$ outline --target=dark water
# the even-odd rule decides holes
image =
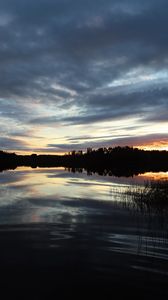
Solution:
[[[139,210],[125,195],[125,191],[131,186],[139,185],[143,187],[144,180],[151,179],[168,178],[168,173],[147,174],[132,178],[101,177],[97,175],[89,176],[85,173],[71,173],[63,169],[37,169],[21,168],[14,171],[7,171],[0,174],[0,243],[1,289],[5,289],[6,299],[11,292],[15,295],[19,295],[23,299],[66,299],[71,296],[79,299],[83,297],[96,297],[100,295],[104,299],[108,295],[122,298],[127,296],[156,299],[165,299],[168,295],[168,220],[166,214],[157,215],[151,212],[150,214]]]

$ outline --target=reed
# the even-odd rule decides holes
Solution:
[[[135,207],[139,210],[143,212],[154,212],[159,213],[168,212],[168,180],[160,180],[158,181],[149,181],[145,182],[143,187],[139,186],[134,187],[136,186],[130,188],[126,191],[127,201],[129,201],[131,205]]]

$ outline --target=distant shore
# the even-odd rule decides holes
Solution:
[[[160,151],[156,150],[148,151],[138,149],[126,146],[127,147],[104,148],[100,148],[96,150],[88,147],[87,152],[83,153],[82,151],[75,151],[75,150],[70,153],[63,155],[39,155],[35,154],[29,155],[18,155],[14,153],[10,153],[2,151],[0,151],[0,171],[17,168],[19,166],[29,166],[33,168],[40,167],[64,167],[74,169],[78,169],[83,168],[90,172],[96,172],[102,175],[130,176],[141,173],[150,172],[168,171],[168,151]]]

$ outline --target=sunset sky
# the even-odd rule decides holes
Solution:
[[[41,0],[0,0],[0,149],[20,153],[63,153],[76,149],[97,148],[103,146],[108,147],[129,145],[152,149],[168,149],[168,0]]]

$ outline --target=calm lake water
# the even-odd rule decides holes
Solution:
[[[101,293],[104,297],[106,293],[115,294],[136,295],[155,298],[168,296],[168,221],[167,214],[147,213],[139,210],[137,206],[126,197],[125,193],[130,187],[134,188],[138,185],[143,188],[144,181],[168,178],[168,173],[148,173],[130,178],[107,176],[101,176],[94,174],[88,176],[86,172],[71,172],[62,168],[39,169],[23,168],[18,169],[0,173],[0,261],[1,269],[4,275],[2,284],[7,290],[9,286],[16,292],[24,291],[24,299],[28,298],[35,299],[49,299],[59,294],[63,295],[66,291],[74,296],[78,289],[87,294],[91,288],[94,295]]]

